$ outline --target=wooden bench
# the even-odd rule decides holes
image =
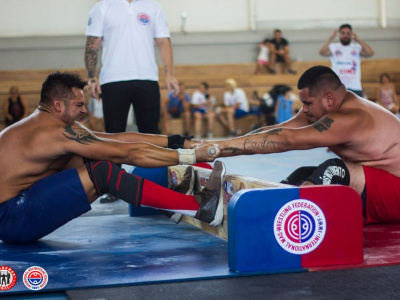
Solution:
[[[235,127],[241,134],[245,134],[251,131],[253,126],[257,124],[258,120],[257,116],[253,115],[248,115],[234,121]],[[184,134],[183,119],[181,118],[170,119],[170,125],[171,133],[176,134]],[[224,137],[228,136],[228,131],[217,119],[214,121],[214,125],[212,131],[214,137]],[[201,133],[202,137],[207,137],[207,120],[203,118],[202,124],[202,128]],[[165,119],[161,118],[160,125],[161,133],[166,134],[170,134],[165,131],[164,124],[164,120]],[[192,119],[189,134],[191,135],[195,135],[195,132],[193,131],[194,123]]]
[[[291,87],[295,92],[298,79],[303,72],[309,68],[316,65],[321,65],[330,66],[329,58],[320,61],[302,62],[293,62],[292,68],[296,70],[297,74],[293,75],[287,74],[279,74],[273,75],[269,74],[253,75],[256,63],[222,64],[198,65],[181,65],[175,66],[175,75],[178,80],[182,80],[185,84],[189,93],[191,93],[198,89],[201,82],[205,81],[209,83],[211,92],[216,96],[219,101],[222,101],[225,88],[225,80],[228,78],[234,78],[237,82],[239,87],[244,89],[249,98],[255,89],[261,95],[268,91],[276,84],[285,84]],[[4,115],[2,108],[5,100],[7,99],[10,87],[14,85],[18,87],[21,93],[27,101],[32,112],[36,107],[40,98],[41,86],[47,75],[57,70],[54,69],[41,69],[39,70],[24,70],[0,71],[0,129],[4,128]],[[370,100],[375,100],[376,88],[379,82],[379,75],[384,72],[389,74],[396,87],[397,92],[400,93],[400,59],[362,59],[362,82],[364,90]],[[161,97],[166,98],[168,92],[165,83],[163,71],[159,70],[160,78],[159,82],[161,93]],[[84,68],[77,68],[73,69],[65,69],[60,71],[66,71],[79,73],[84,79],[86,73]]]

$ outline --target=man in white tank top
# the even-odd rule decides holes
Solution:
[[[373,49],[368,44],[363,41],[353,32],[350,24],[344,24],[340,26],[339,30],[335,30],[322,47],[319,52],[320,55],[325,56],[330,56],[332,69],[338,76],[347,89],[352,91],[362,97],[361,70],[361,57],[371,57],[374,53]],[[340,42],[338,43],[331,43],[338,33]],[[357,43],[352,43],[353,38]]]

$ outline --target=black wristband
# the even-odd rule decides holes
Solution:
[[[193,136],[172,135],[169,135],[168,138],[168,148],[175,149],[183,148],[184,147],[184,143],[186,139],[189,140],[193,139]]]

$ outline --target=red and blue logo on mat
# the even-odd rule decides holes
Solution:
[[[150,19],[149,15],[148,15],[145,13],[139,13],[137,16],[137,17],[139,21],[142,25],[149,25],[151,23],[151,19]]]
[[[40,290],[44,288],[47,284],[48,280],[48,275],[46,271],[42,268],[37,266],[32,266],[25,271],[23,275],[23,281],[25,285],[28,289],[35,290]]]
[[[278,212],[275,217],[274,224],[274,231],[275,237],[279,245],[285,250],[294,254],[306,254],[316,249],[321,243],[324,238],[326,230],[326,219],[321,209],[314,203],[308,200],[302,199],[297,199],[286,203]]]

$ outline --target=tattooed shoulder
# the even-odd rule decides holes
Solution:
[[[81,144],[87,145],[96,141],[100,141],[101,140],[87,130],[84,129],[76,126],[72,126],[68,124],[64,127],[64,131],[63,135],[67,138],[71,140],[73,140]]]
[[[313,127],[320,132],[322,132],[329,129],[334,121],[334,120],[327,117],[325,117],[323,118],[317,122],[313,124]]]

